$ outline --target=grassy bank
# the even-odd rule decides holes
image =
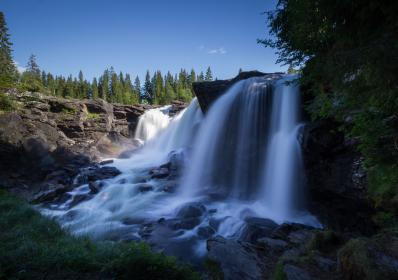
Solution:
[[[95,243],[86,238],[78,238],[72,236],[60,228],[57,223],[42,216],[27,203],[1,190],[0,191],[0,279],[199,279],[198,275],[186,266],[178,265],[174,259],[160,254],[154,254],[145,244],[129,243],[111,243],[105,242]]]

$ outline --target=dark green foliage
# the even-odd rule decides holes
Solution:
[[[84,237],[73,237],[59,227],[55,222],[43,217],[34,209],[22,201],[4,192],[0,191],[0,253],[0,279],[174,279],[198,279],[198,275],[192,272],[190,268],[177,264],[173,258],[151,252],[147,245],[136,243],[113,243],[103,242],[95,243]]]
[[[12,57],[12,44],[9,37],[7,25],[5,19],[3,12],[0,11],[0,88],[9,88],[13,86],[16,81],[18,75],[17,70]]]
[[[205,261],[205,265],[206,269],[213,280],[224,280],[224,275],[221,268],[220,267],[219,263],[209,259],[206,259]]]
[[[312,250],[316,250],[320,251],[324,253],[329,253],[331,252],[343,244],[343,241],[341,237],[336,233],[330,230],[327,230],[323,231],[318,231],[309,242],[309,247],[308,249]]]
[[[10,97],[5,94],[1,93],[0,94],[0,113],[3,112],[9,112],[14,110],[15,108],[15,104],[10,98]]]
[[[274,273],[272,277],[273,280],[286,280],[287,278],[285,272],[284,274],[283,266],[283,262],[281,261],[279,261],[276,266],[275,269]]]
[[[396,18],[398,7],[396,1],[389,1],[333,0],[280,0],[276,11],[268,13],[270,27],[272,38],[258,41],[268,46],[277,48],[279,56],[278,62],[294,67],[301,67],[301,83],[313,97],[307,108],[314,118],[332,117],[343,123],[342,129],[350,136],[359,140],[359,149],[365,157],[365,163],[371,174],[370,193],[378,206],[388,207],[392,204],[390,199],[396,200],[398,188],[393,172],[397,173],[398,149],[398,42],[397,38],[398,22]]]
[[[212,71],[211,70],[209,66],[206,71],[206,74],[204,80],[207,81],[212,81],[213,79]]]

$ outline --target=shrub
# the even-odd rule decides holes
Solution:
[[[0,111],[4,111],[6,112],[13,111],[15,108],[15,104],[6,94],[0,93]]]

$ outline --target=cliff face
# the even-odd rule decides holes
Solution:
[[[242,72],[233,79],[226,80],[206,81],[193,83],[193,90],[197,98],[201,108],[203,112],[206,112],[212,103],[219,97],[223,94],[235,83],[241,80],[247,79],[253,77],[261,77],[266,76],[264,77],[274,78],[279,77],[282,73],[264,73],[257,71],[252,71],[248,72]]]
[[[133,150],[139,145],[133,138],[138,119],[145,111],[155,107],[150,105],[129,105],[111,104],[101,100],[76,100],[59,98],[28,92],[23,93],[11,92],[12,96],[17,101],[18,109],[14,112],[0,114],[0,186],[15,190],[30,198],[33,192],[43,189],[53,189],[60,185],[69,185],[82,167],[98,162],[103,158],[116,157],[125,150]],[[171,112],[176,113],[186,105],[179,103],[174,103]],[[47,185],[51,182],[51,186]]]

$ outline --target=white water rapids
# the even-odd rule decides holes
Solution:
[[[296,222],[314,226],[320,226],[317,220],[306,211],[304,205],[305,180],[303,171],[300,145],[298,139],[301,125],[300,120],[300,98],[298,87],[291,83],[286,84],[294,78],[288,76],[276,81],[259,78],[251,78],[237,83],[233,86],[213,104],[204,117],[201,111],[198,102],[195,98],[188,107],[173,118],[168,117],[169,106],[147,111],[140,119],[134,136],[145,144],[128,159],[116,159],[111,165],[119,169],[122,174],[112,179],[104,180],[102,190],[90,199],[71,207],[71,203],[76,196],[88,194],[90,190],[87,184],[81,186],[69,193],[70,198],[64,203],[43,209],[44,213],[55,217],[62,225],[78,235],[87,234],[93,238],[118,240],[127,239],[141,239],[146,225],[154,224],[161,218],[168,220],[176,219],[178,211],[186,204],[194,202],[203,205],[207,211],[192,228],[179,230],[177,235],[162,231],[154,242],[167,249],[170,242],[180,243],[180,250],[190,251],[185,246],[185,241],[189,242],[194,251],[199,255],[205,253],[205,238],[198,237],[198,232],[201,228],[212,227],[213,235],[219,234],[225,237],[237,237],[244,225],[245,218],[253,217],[269,218],[278,223],[289,222]],[[171,182],[164,179],[151,179],[148,173],[151,168],[155,168],[169,161],[171,156],[183,163],[183,178],[175,178]],[[172,193],[165,191],[164,185],[173,183],[178,188]],[[151,191],[140,192],[143,183],[152,187]],[[169,250],[175,253],[175,248]]]

